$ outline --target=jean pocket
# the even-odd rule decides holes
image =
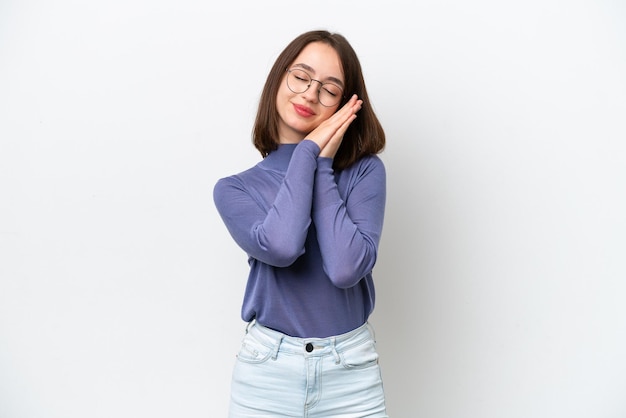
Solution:
[[[262,363],[268,360],[271,356],[274,349],[263,344],[249,334],[247,334],[242,341],[240,349],[237,358],[242,361],[248,363]]]
[[[343,366],[350,369],[357,368],[364,368],[378,363],[379,356],[374,342],[370,340],[356,346],[350,347],[344,350],[340,354],[341,362]]]

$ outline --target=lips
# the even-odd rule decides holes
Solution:
[[[309,108],[305,106],[294,104],[293,105],[294,109],[297,114],[303,117],[310,117],[315,115],[315,114],[312,109]]]

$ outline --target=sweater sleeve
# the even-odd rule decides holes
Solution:
[[[371,272],[376,262],[379,241],[382,232],[386,195],[386,173],[382,160],[373,155],[357,163],[351,174],[344,200],[340,195],[332,167],[332,160],[328,158],[318,158],[318,168],[316,174],[313,201],[312,219],[316,227],[325,272],[336,287],[345,288],[354,286],[367,274]]]
[[[269,202],[269,209],[259,197],[265,191],[260,189],[271,186],[266,182],[259,182],[252,186],[243,182],[240,176],[233,176],[221,179],[216,184],[214,190],[214,202],[227,228],[235,241],[249,256],[267,264],[278,267],[290,266],[305,251],[304,246],[311,220],[311,211],[313,186],[319,148],[313,141],[302,141],[295,149],[284,177],[279,186],[273,202]]]

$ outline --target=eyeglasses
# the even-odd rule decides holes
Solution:
[[[306,71],[295,68],[287,69],[288,74],[286,79],[288,88],[294,93],[298,94],[303,93],[309,89],[313,81],[319,82],[320,86],[318,89],[318,99],[321,104],[326,107],[332,107],[340,103],[343,98],[343,89],[337,84],[330,82],[323,82],[313,79]]]

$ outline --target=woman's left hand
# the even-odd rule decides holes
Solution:
[[[343,139],[343,136],[349,126],[357,116],[355,115],[361,108],[363,102],[355,94],[340,110],[339,110],[328,119],[320,124],[317,128],[307,135],[307,139],[311,139],[319,145],[321,150],[319,156],[322,157],[334,158],[335,155]]]

